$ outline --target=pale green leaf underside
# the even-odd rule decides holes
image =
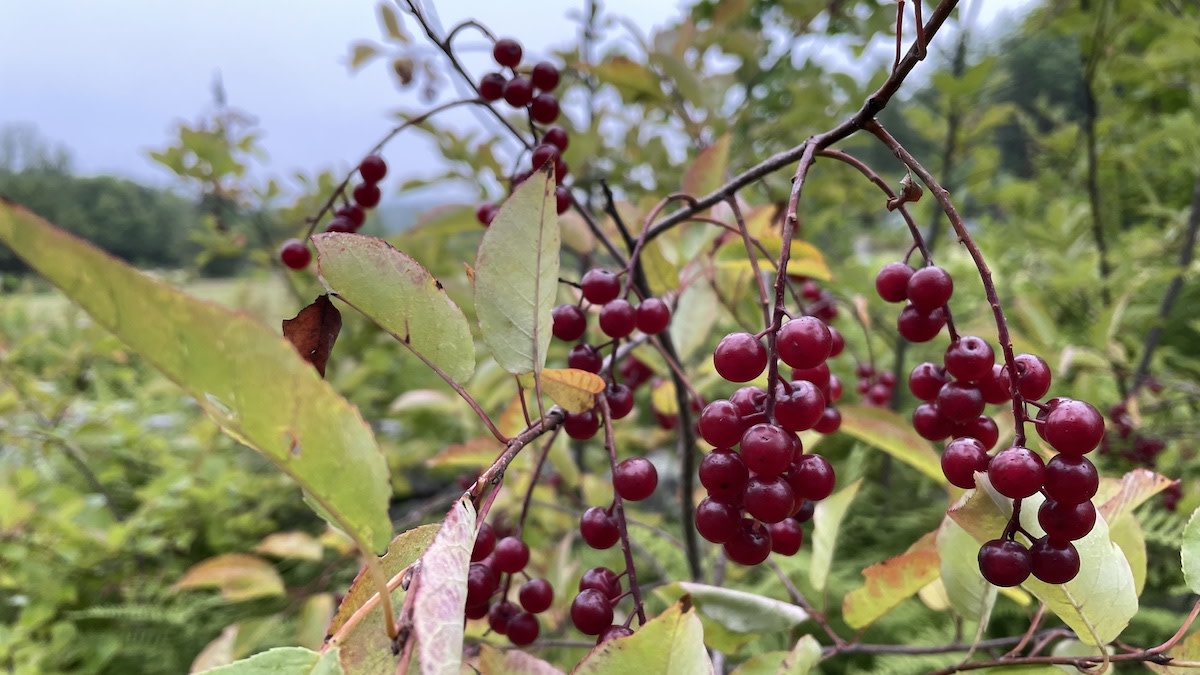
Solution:
[[[971,535],[947,516],[943,522],[937,534],[936,541],[940,559],[940,575],[952,608],[961,617],[972,620],[986,620],[990,614],[996,598],[996,588],[983,578],[978,565],[978,544]]]
[[[647,675],[651,673],[686,673],[690,675],[705,675],[713,672],[713,666],[704,645],[702,624],[689,600],[685,598],[642,626],[631,636],[608,641],[588,654],[572,673],[576,675]]]
[[[1181,552],[1181,563],[1186,583],[1193,593],[1200,593],[1200,507],[1191,516],[1184,530]]]
[[[454,504],[422,559],[413,602],[414,631],[417,640],[420,672],[427,675],[439,673],[458,675],[460,671],[464,633],[463,610],[466,600],[468,570],[475,537],[477,514],[469,499],[463,498]]]
[[[339,675],[343,672],[338,663],[338,651],[333,649],[320,653],[301,647],[283,647],[269,650],[227,665],[204,671],[203,675]]]
[[[0,240],[108,329],[189,393],[222,429],[257,450],[294,478],[322,508],[317,509],[375,553],[385,549],[392,536],[387,507],[391,492],[387,466],[370,428],[356,408],[335,392],[286,340],[253,318],[195,298],[159,282],[23,210],[0,204]]]
[[[458,383],[464,383],[474,375],[475,349],[467,319],[433,276],[419,263],[378,238],[346,233],[327,233],[314,236],[319,273],[329,289],[391,334],[407,347]]]
[[[475,263],[475,304],[482,337],[498,364],[510,373],[539,373],[544,365],[551,338],[551,312],[555,303],[559,271],[561,240],[557,221],[554,179],[551,172],[539,171],[520,185],[509,199],[504,202],[482,239]]]
[[[840,526],[863,480],[859,479],[817,504],[813,518],[814,525],[812,539],[812,557],[809,569],[809,579],[812,586],[819,590],[824,590],[832,563],[835,545]]]
[[[739,633],[778,633],[790,630],[808,619],[809,615],[801,608],[793,604],[747,592],[690,582],[677,582],[676,586],[685,594],[690,594],[700,613],[731,631]]]

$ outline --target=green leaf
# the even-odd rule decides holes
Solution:
[[[1181,560],[1185,581],[1193,593],[1200,593],[1200,508],[1197,508],[1190,517],[1184,529],[1181,550]]]
[[[777,675],[806,675],[820,662],[822,655],[821,644],[812,635],[805,635],[798,641],[782,664],[777,672]]]
[[[731,632],[747,634],[777,633],[789,631],[810,618],[807,612],[794,604],[747,592],[691,582],[676,582],[660,589],[664,597],[675,600],[689,594],[701,616],[714,622]]]
[[[487,675],[491,674],[522,675],[563,675],[562,671],[547,662],[525,653],[517,650],[500,650],[486,643],[481,643],[480,650],[478,672]]]
[[[657,239],[645,242],[640,255],[640,263],[651,291],[656,297],[679,289],[679,272],[675,265],[668,260],[662,251],[663,239]]]
[[[394,538],[390,543],[385,554],[380,559],[380,565],[384,575],[391,578],[416,561],[426,550],[439,529],[439,524],[428,524],[407,531]],[[330,635],[337,633],[350,617],[375,597],[378,588],[365,565],[360,570],[349,587],[328,627]],[[377,634],[387,641],[387,637],[383,629],[383,614],[377,609],[360,620],[359,626],[369,632]],[[393,600],[402,600],[405,591],[399,590],[393,593]],[[351,651],[352,647],[346,646],[346,651]],[[350,641],[344,641],[348,646]]]
[[[342,300],[361,312],[395,337],[422,360],[456,383],[466,382],[474,375],[475,353],[469,324],[460,308],[451,300],[437,280],[419,263],[378,238],[348,233],[323,233],[312,237],[317,253],[318,271],[326,286]]]
[[[702,675],[713,672],[713,666],[704,645],[703,628],[690,599],[686,597],[639,628],[633,635],[608,641],[591,651],[575,669],[572,675],[646,675],[650,673],[687,673],[691,675]]]
[[[290,531],[273,533],[264,538],[253,550],[258,553],[279,558],[319,561],[324,557],[324,547],[316,538],[309,534],[301,531]]]
[[[24,210],[0,202],[0,240],[105,327],[188,392],[223,430],[260,452],[297,481],[322,513],[354,538],[364,550],[382,551],[392,536],[388,506],[391,490],[387,467],[370,427],[351,404],[336,393],[284,338],[246,314],[234,312],[191,297],[132,268]]]
[[[477,514],[469,499],[464,496],[452,506],[438,533],[421,560],[421,567],[416,578],[413,603],[414,635],[418,642],[418,661],[422,673],[444,673],[456,675],[460,672],[464,632],[463,611],[466,600],[468,570],[475,536]]]
[[[851,591],[843,598],[842,611],[844,620],[851,628],[858,629],[869,625],[910,597],[939,576],[939,556],[935,546],[933,532],[922,537],[906,552],[865,568],[862,572],[865,579],[864,585]]]
[[[349,65],[352,72],[358,70],[375,57],[379,56],[380,52],[378,46],[368,42],[359,42],[352,45]]]
[[[703,278],[697,278],[683,289],[668,329],[672,342],[676,345],[683,363],[689,363],[706,344],[710,338],[709,334],[717,321],[718,313],[715,308],[719,306],[719,302],[711,284]]]
[[[624,101],[629,102],[647,101],[658,102],[665,100],[658,78],[651,70],[621,55],[617,55],[591,67],[591,72],[603,83],[613,85],[620,93]]]
[[[396,41],[404,43],[409,41],[409,37],[402,28],[397,11],[391,4],[390,0],[386,0],[379,4],[380,18],[388,37]]]
[[[301,647],[283,647],[266,651],[228,665],[204,671],[204,675],[335,675],[343,672],[338,662],[338,652],[336,648],[320,653]]]
[[[863,480],[859,479],[844,488],[836,492],[826,499],[817,503],[813,518],[814,527],[812,538],[812,557],[809,568],[809,579],[812,586],[819,591],[824,591],[832,562],[837,536],[841,523]]]
[[[271,564],[259,557],[245,554],[223,554],[202,561],[194,565],[171,587],[175,590],[206,588],[217,588],[228,602],[238,602],[259,597],[283,595],[285,590],[282,578]]]
[[[951,518],[945,517],[937,533],[936,543],[940,558],[940,575],[952,609],[961,617],[973,620],[986,620],[990,615],[996,599],[996,588],[985,580],[979,570],[978,559],[978,542]]]
[[[475,303],[482,337],[499,365],[512,374],[539,373],[544,366],[551,337],[551,312],[555,303],[558,280],[561,243],[554,198],[555,183],[552,172],[543,170],[523,182],[509,199],[504,202],[481,240],[475,264]]]
[[[895,412],[880,408],[854,404],[838,407],[843,417],[840,430],[880,450],[911,466],[940,484],[948,484],[941,469],[940,459],[929,441],[916,434],[909,422]]]
[[[1121,548],[1129,563],[1133,576],[1136,594],[1140,597],[1145,585],[1148,561],[1145,536],[1140,523],[1134,515],[1128,514],[1110,525],[1110,535],[1113,542]]]
[[[1137,611],[1138,602],[1132,570],[1122,550],[1111,541],[1108,526],[1102,515],[1098,515],[1096,524],[1088,535],[1074,543],[1081,560],[1080,572],[1074,580],[1062,585],[1046,584],[1031,577],[1022,586],[1043,602],[1086,643],[1097,645],[1106,644],[1119,636]],[[949,515],[980,543],[993,539],[1002,531],[1011,512],[1011,501],[995,492],[985,474],[977,474],[979,488],[949,511]],[[1022,528],[1036,536],[1045,536],[1037,520],[1037,511],[1044,499],[1039,493],[1022,500],[1020,519]]]
[[[729,159],[732,138],[730,134],[724,134],[701,152],[687,169],[682,180],[682,191],[697,198],[704,196],[716,190],[724,181]]]

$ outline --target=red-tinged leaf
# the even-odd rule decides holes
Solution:
[[[838,406],[842,416],[842,431],[908,464],[940,484],[946,484],[938,455],[934,450],[931,443],[916,434],[908,420],[889,410],[861,405]]]
[[[704,196],[717,189],[723,182],[728,164],[732,138],[729,134],[725,134],[698,155],[686,172],[682,180],[682,191],[696,197]]]
[[[480,653],[478,661],[478,672],[485,675],[563,675],[563,671],[544,661],[533,656],[517,650],[500,650],[483,642],[480,646]]]
[[[1123,516],[1130,513],[1147,500],[1171,485],[1175,480],[1146,469],[1138,468],[1122,476],[1116,494],[1105,500],[1098,510],[1105,520],[1112,523],[1118,520]]]
[[[390,577],[394,576],[413,563],[426,551],[438,530],[438,524],[431,524],[418,527],[400,534],[391,541],[386,552],[379,560],[384,575]],[[352,582],[327,629],[328,634],[333,635],[344,625],[347,619],[375,596],[378,586],[370,577],[369,571],[363,566]],[[377,632],[383,635],[382,624],[382,613],[376,610],[376,625],[380,627]],[[403,599],[403,590],[394,594],[394,600]],[[369,621],[371,617],[366,617],[364,623]]]
[[[469,499],[463,498],[452,506],[437,535],[422,559],[414,589],[413,612],[414,637],[417,641],[418,664],[423,675],[444,674],[459,675],[461,667],[464,630],[463,619],[468,571],[474,542],[477,514]]]
[[[342,325],[341,314],[329,299],[328,294],[322,294],[312,303],[301,310],[294,318],[282,320],[283,335],[293,344],[304,359],[311,362],[321,376],[325,376],[326,366]]]
[[[843,599],[843,618],[849,626],[856,629],[862,628],[874,622],[906,599],[914,595],[924,586],[939,576],[939,556],[934,543],[935,533],[931,532],[920,539],[906,552],[865,568],[862,572],[865,582],[863,586],[851,591]]]

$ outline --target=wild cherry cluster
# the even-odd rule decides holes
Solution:
[[[387,175],[387,164],[380,155],[370,155],[363,159],[358,168],[362,181],[352,191],[353,203],[348,203],[334,212],[334,216],[325,228],[325,232],[357,232],[365,221],[366,211],[376,207],[381,199],[381,191],[378,184]],[[304,241],[294,238],[286,241],[280,249],[280,258],[284,265],[293,270],[305,269],[310,263],[312,255]]]
[[[507,598],[513,574],[523,574],[530,557],[530,549],[519,537],[511,535],[500,537],[491,525],[485,523],[480,526],[472,552],[467,584],[466,619],[487,618],[490,628],[497,633],[507,636],[512,644],[520,646],[531,644],[539,636],[540,624],[536,615],[548,609],[553,603],[554,590],[550,582],[543,578],[527,578],[518,589],[518,605]]]
[[[700,535],[711,542],[722,544],[728,558],[746,566],[763,562],[771,552],[794,556],[802,542],[801,523],[812,517],[813,503],[829,496],[835,487],[835,473],[829,462],[818,454],[805,454],[797,432],[813,429],[828,434],[840,427],[840,414],[825,403],[836,398],[830,390],[831,378],[826,360],[844,349],[844,340],[817,316],[799,316],[782,325],[775,338],[779,360],[793,368],[792,381],[779,381],[772,397],[761,387],[747,386],[737,390],[728,398],[712,402],[702,410],[698,424],[699,434],[716,449],[704,456],[699,468],[699,478],[709,495],[696,507],[695,524]],[[760,337],[742,331],[724,336],[712,354],[716,373],[729,382],[745,383],[760,377],[768,366],[768,352]]]
[[[1096,523],[1096,509],[1090,501],[1098,489],[1098,474],[1093,464],[1084,456],[1098,446],[1104,434],[1104,420],[1098,410],[1086,402],[1058,397],[1039,403],[1051,387],[1051,368],[1037,355],[1022,354],[1015,356],[1016,381],[1005,365],[997,364],[992,346],[980,337],[955,335],[940,364],[924,362],[911,369],[908,389],[922,402],[913,413],[913,428],[924,438],[935,441],[949,439],[940,462],[948,481],[961,488],[975,488],[975,472],[985,472],[996,492],[1013,500],[1013,516],[1001,537],[985,543],[979,551],[979,565],[984,578],[996,586],[1016,586],[1032,575],[1045,583],[1067,583],[1077,575],[1080,565],[1079,553],[1071,542],[1086,536]],[[901,334],[911,341],[929,341],[939,332],[949,316],[945,306],[952,296],[953,281],[946,271],[933,265],[915,271],[902,261],[885,265],[876,277],[876,290],[887,302],[908,302],[897,322]],[[999,439],[995,421],[984,413],[986,404],[1011,403],[1014,389],[1027,404],[1039,409],[1033,423],[1038,434],[1060,453],[1048,462],[1023,445],[1014,445],[989,456]],[[1021,528],[1018,517],[1021,500],[1040,492],[1047,498],[1038,511],[1038,522],[1047,535],[1037,538]],[[1029,548],[1014,539],[1018,531],[1034,542]]]
[[[862,396],[862,400],[865,404],[877,407],[887,407],[891,400],[896,382],[896,376],[890,371],[877,372],[873,365],[869,363],[861,363],[856,368],[856,374],[857,378],[856,391]]]
[[[550,125],[560,116],[560,104],[554,93],[561,79],[559,69],[549,62],[538,62],[527,73],[519,70],[524,50],[518,41],[506,38],[497,41],[493,48],[493,59],[506,72],[492,72],[483,76],[478,85],[479,96],[490,103],[503,100],[513,108],[527,111],[531,124]],[[569,171],[560,154],[568,148],[569,136],[562,127],[554,126],[545,130],[540,141],[531,152],[531,168],[513,176],[511,183],[513,189],[546,163],[553,162],[558,185],[555,192],[557,212],[561,214],[569,208],[571,200],[568,190],[561,184]],[[477,206],[476,217],[485,226],[490,225],[498,209],[495,203],[484,203]]]

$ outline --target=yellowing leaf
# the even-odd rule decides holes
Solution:
[[[812,586],[819,591],[824,591],[832,561],[837,535],[841,524],[863,480],[859,479],[849,485],[834,493],[826,499],[817,503],[813,518],[814,527],[812,538],[812,557],[809,568],[809,579]]]
[[[592,650],[574,670],[571,675],[646,675],[650,673],[686,673],[690,675],[713,674],[713,666],[704,645],[703,629],[689,597],[685,597],[662,613],[637,629],[633,635],[608,641]]]
[[[678,414],[679,410],[675,387],[673,381],[669,380],[664,380],[652,388],[651,397],[652,409],[658,413],[669,416]]]
[[[1200,632],[1193,632],[1166,652],[1175,661],[1188,662],[1195,662],[1200,661]],[[1147,667],[1154,672],[1166,675],[1193,675],[1196,671],[1195,666],[1182,666],[1160,665],[1145,663]]]
[[[229,434],[262,453],[301,485],[318,511],[348,533],[366,550],[383,551],[392,535],[387,503],[392,493],[387,467],[371,429],[354,407],[334,391],[282,336],[250,317],[189,296],[142,273],[16,206],[0,201],[0,240],[93,317],[196,399],[208,415]]]
[[[793,238],[787,272],[791,275],[800,275],[824,281],[832,281],[833,275],[820,250],[811,244]],[[734,239],[723,245],[718,251],[716,257],[719,266],[724,269],[743,270],[752,270],[752,266],[744,245],[740,239]],[[758,237],[772,259],[777,259],[782,249],[782,239],[779,234],[771,232]],[[759,260],[760,270],[771,270],[770,265],[764,258],[764,253],[756,247],[755,252]]]
[[[394,40],[401,42],[408,42],[408,37],[401,26],[398,14],[395,8],[391,5],[390,0],[386,0],[380,4],[379,8],[381,21],[388,36]]]
[[[475,266],[475,304],[482,337],[498,364],[511,374],[539,373],[544,366],[551,337],[551,312],[555,303],[561,246],[554,196],[555,184],[552,171],[540,171],[521,184],[503,204],[484,235],[478,250]]]
[[[958,615],[966,619],[985,620],[990,614],[996,600],[996,588],[986,581],[979,570],[978,561],[978,542],[950,517],[945,517],[937,533],[936,543],[940,558],[940,572],[943,585],[951,606]]]
[[[1098,508],[1099,513],[1110,523],[1114,522],[1123,516],[1130,513],[1147,500],[1171,485],[1175,480],[1146,469],[1139,468],[1122,475],[1117,493],[1104,501]]]
[[[623,100],[628,102],[649,101],[662,101],[664,97],[658,77],[646,67],[631,60],[625,56],[617,55],[591,67],[591,71],[601,82],[613,85],[621,93]]]
[[[368,62],[380,54],[378,47],[372,43],[364,42],[358,42],[352,46],[352,48],[349,65],[351,71],[358,70]]]
[[[219,589],[223,598],[231,602],[236,602],[264,596],[283,595],[285,589],[282,578],[271,564],[258,557],[245,554],[223,554],[200,562],[193,566],[171,587],[175,590],[206,588]]]
[[[798,641],[790,652],[774,651],[757,654],[741,664],[731,675],[807,675],[820,660],[822,652],[820,643],[810,635],[805,635]]]
[[[851,591],[843,599],[842,609],[844,621],[852,628],[859,629],[871,624],[939,576],[939,556],[934,543],[934,535],[930,533],[921,538],[906,552],[870,566],[862,571],[865,581],[864,585]]]
[[[343,672],[339,664],[339,656],[337,648],[319,653],[303,647],[282,647],[269,650],[218,668],[204,671],[205,675],[339,675]]]
[[[419,263],[379,238],[349,233],[325,233],[314,236],[319,274],[330,290],[392,335],[421,359],[458,383],[468,381],[474,373],[475,362],[474,347],[469,325],[460,308],[451,300],[437,280]]]
[[[842,417],[841,430],[871,446],[879,449],[908,464],[940,484],[947,483],[941,468],[940,459],[929,441],[916,434],[909,422],[894,411],[855,404],[838,407]]]
[[[682,179],[682,191],[698,198],[706,195],[716,190],[724,181],[728,163],[732,137],[727,133],[718,138],[715,142],[700,153],[688,168]]]
[[[495,459],[501,449],[495,438],[489,437],[468,439],[462,443],[451,444],[445,447],[434,456],[426,460],[426,465],[432,467],[452,466],[457,467],[478,467],[490,465]]]
[[[273,533],[264,538],[253,550],[257,553],[285,559],[295,559],[315,561],[319,561],[323,558],[324,546],[314,537],[307,533],[299,531]]]
[[[663,296],[669,292],[678,290],[680,285],[679,272],[676,266],[666,258],[662,248],[664,240],[660,238],[646,242],[640,253],[640,262],[651,292],[656,296]]]
[[[605,387],[605,381],[598,375],[580,369],[543,369],[541,373],[541,389],[557,404],[569,412],[580,413],[590,410],[595,406],[595,395],[601,393]],[[533,376],[521,376],[520,381],[525,388],[533,388]]]
[[[1197,508],[1190,517],[1184,529],[1181,551],[1181,563],[1185,581],[1190,589],[1195,593],[1200,593],[1200,508]]]
[[[1110,525],[1110,535],[1114,543],[1122,549],[1128,561],[1133,575],[1136,593],[1140,597],[1145,584],[1148,563],[1145,536],[1142,528],[1137,518],[1132,514],[1127,514]]]
[[[480,675],[563,675],[562,671],[547,662],[518,650],[499,650],[484,642],[480,647],[478,667]]]
[[[422,560],[416,583],[413,612],[415,637],[418,643],[418,660],[422,673],[451,673],[456,675],[460,672],[464,631],[462,610],[465,605],[468,569],[475,536],[477,514],[469,499],[464,497],[454,504]]]

